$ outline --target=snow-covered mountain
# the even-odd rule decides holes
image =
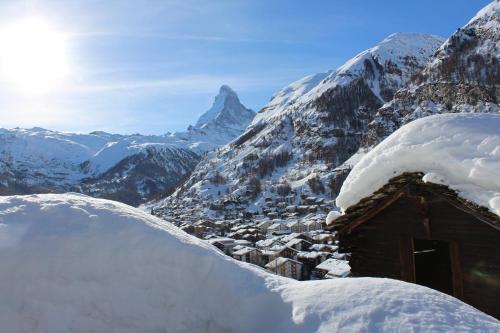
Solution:
[[[236,93],[228,85],[222,85],[215,99],[211,108],[201,115],[195,126],[190,126],[186,132],[178,132],[171,134],[171,137],[186,142],[190,148],[198,152],[211,150],[227,143],[242,134],[255,116],[255,112],[242,105]]]
[[[403,125],[415,119],[438,113],[459,112],[480,112],[499,113],[500,85],[500,1],[494,1],[478,12],[464,27],[457,30],[440,48],[424,70],[415,75],[405,88],[397,92],[393,100],[385,105],[377,114],[367,133],[364,145],[369,147],[374,145]]]
[[[176,143],[170,137],[163,136],[120,135],[97,132],[86,134],[78,134],[64,133],[37,128],[27,129],[0,130],[0,194],[19,194],[51,192],[80,191],[94,195],[112,198],[131,204],[138,204],[145,199],[167,190],[176,184],[181,178],[192,170],[199,160],[199,156],[186,147]],[[138,177],[148,173],[147,177]]]
[[[0,195],[74,191],[87,193],[94,196],[109,198],[135,205],[159,195],[164,195],[170,191],[194,169],[204,151],[228,142],[241,133],[253,116],[253,112],[243,107],[239,101],[237,95],[228,86],[223,86],[212,108],[201,117],[202,125],[188,130],[189,135],[177,134],[169,134],[157,136],[111,134],[103,132],[95,132],[88,134],[63,133],[40,128],[24,129],[0,129]]]
[[[392,97],[414,74],[423,69],[429,59],[443,42],[441,38],[432,35],[413,33],[397,33],[391,35],[378,44],[349,60],[338,69],[306,77],[293,83],[277,92],[266,106],[257,114],[245,133],[230,143],[211,153],[198,166],[189,180],[173,195],[156,206],[163,207],[162,214],[168,214],[169,207],[179,206],[179,202],[201,202],[203,206],[215,202],[242,205],[245,210],[260,212],[264,211],[265,198],[293,196],[292,203],[300,204],[303,197],[312,194],[330,199],[335,196],[345,175],[343,170],[334,170],[360,148],[363,135],[378,109]]]

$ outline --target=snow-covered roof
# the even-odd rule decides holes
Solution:
[[[238,250],[238,251],[233,252],[233,255],[242,256],[254,251],[258,250],[252,247],[243,247],[243,248]]]
[[[302,251],[296,254],[298,258],[307,259],[315,259],[319,257],[326,257],[331,254],[327,252],[309,251]]]
[[[281,236],[280,235],[280,240],[285,243],[300,236],[302,234],[300,233],[295,233],[295,232],[287,235]]]
[[[266,229],[271,230],[279,229],[281,226],[282,225],[277,223],[275,224],[270,225],[270,226]]]
[[[309,226],[316,224],[321,224],[321,221],[315,220],[308,220],[310,221],[306,221],[305,220],[304,225]]]
[[[330,249],[332,252],[337,250],[338,248],[339,247],[335,245],[323,244],[314,244],[310,246],[310,250],[319,251],[326,248]]]
[[[276,243],[277,243],[280,241],[276,238],[269,238],[267,239],[261,240],[256,242],[256,246],[257,245],[261,247],[269,247]]]
[[[297,264],[302,265],[302,263],[296,260],[288,258],[283,257],[279,257],[277,258],[265,265],[266,268],[271,268],[278,267],[288,262],[292,262]]]
[[[311,244],[309,241],[304,240],[300,238],[296,238],[292,239],[285,244],[285,246],[290,247],[291,247],[298,244],[303,242]]]
[[[350,272],[350,267],[348,261],[330,258],[326,260],[317,266],[316,265],[316,269],[318,269],[323,270],[329,272],[326,274],[328,274],[334,277],[343,277],[347,276]]]
[[[0,332],[149,332],[166,330],[170,332],[290,332],[356,332],[368,330],[372,332],[408,331],[473,332],[500,332],[500,322],[455,298],[421,286],[388,279],[356,278],[301,282],[271,274],[253,265],[240,262],[222,254],[206,242],[186,234],[167,222],[124,204],[82,196],[66,194],[0,197],[0,296]]]
[[[334,234],[328,233],[320,233],[312,237],[314,238],[312,239],[320,241],[327,239],[335,237],[334,236]]]
[[[250,245],[253,243],[247,240],[235,240],[234,243],[240,245]]]
[[[261,250],[261,254],[264,256],[274,256],[276,255],[276,251],[265,249],[263,250]]]
[[[363,198],[368,197],[394,177],[405,172],[424,172],[424,182],[443,184],[456,191],[460,197],[487,208],[495,214],[500,215],[500,114],[441,114],[418,119],[400,128],[363,157],[355,166],[346,179],[336,200],[337,205],[344,211],[349,207],[357,203]]]
[[[246,247],[242,245],[235,245],[232,249],[233,253],[242,249]]]
[[[264,220],[266,221],[259,222],[257,225],[258,229],[259,228],[265,227],[272,223],[270,220]]]
[[[269,248],[269,250],[279,252],[283,250],[288,247],[281,245],[277,244],[279,245],[275,245]]]
[[[290,221],[292,222],[288,222],[286,225],[291,228],[291,227],[295,226],[299,226],[303,224],[304,223],[302,223],[298,221]]]
[[[235,243],[235,240],[231,238],[227,238],[223,237],[224,238],[213,238],[206,241],[211,244],[219,243],[225,245],[231,245]]]

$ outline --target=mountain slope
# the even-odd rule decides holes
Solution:
[[[266,198],[292,196],[288,203],[300,205],[304,197],[312,194],[327,199],[335,195],[345,174],[341,171],[331,171],[350,157],[360,146],[363,133],[379,108],[392,98],[394,94],[410,77],[423,68],[430,57],[444,41],[438,37],[424,34],[398,33],[390,36],[375,46],[357,55],[336,70],[310,76],[293,83],[276,93],[267,105],[257,114],[245,133],[227,145],[208,155],[199,165],[189,180],[172,196],[157,206],[162,208],[160,214],[172,214],[168,207],[183,206],[182,202],[218,203],[219,208],[224,202],[240,204],[245,210],[262,213],[265,209],[264,204]]]
[[[406,88],[397,92],[393,100],[387,104],[378,112],[368,130],[364,143],[365,147],[373,146],[401,126],[415,119],[438,113],[457,112],[478,112],[499,113],[500,85],[500,1],[494,1],[479,12],[463,27],[457,30],[439,49],[425,69],[414,76]]]
[[[162,192],[175,185],[180,178],[191,171],[198,162],[199,156],[166,136],[116,135],[100,132],[85,134],[62,133],[38,128],[28,129],[0,130],[0,193],[4,195],[9,194],[22,194],[52,192],[80,191],[101,197],[113,197],[130,204],[138,204],[154,195]],[[149,178],[143,177],[145,172],[150,173]]]
[[[240,134],[254,116],[253,111],[247,109],[240,103],[236,93],[224,85],[215,100],[214,106],[200,118],[199,126],[191,128],[185,133],[156,136],[152,135],[121,135],[98,132],[87,134],[64,133],[37,128],[27,129],[0,129],[0,195],[74,191],[86,193],[98,197],[108,198],[135,205],[172,191],[175,186],[194,169],[203,152],[228,142]]]
[[[198,152],[211,150],[227,143],[243,133],[243,132],[255,116],[255,112],[242,105],[236,93],[228,85],[222,85],[218,94],[215,98],[212,107],[200,116],[195,126],[190,126],[186,132],[174,133],[170,136],[178,140],[185,141],[190,148]]]

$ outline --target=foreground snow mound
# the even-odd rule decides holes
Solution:
[[[500,322],[451,297],[423,287],[392,280],[363,278],[308,282],[298,282],[271,275],[256,267],[234,261],[209,245],[180,231],[171,225],[126,205],[77,194],[0,197],[0,332],[277,332],[394,331],[500,331]]]
[[[337,205],[344,210],[370,195],[387,183],[389,179],[405,172],[425,172],[424,181],[447,185],[458,192],[460,196],[488,209],[500,216],[500,114],[477,114],[446,114],[431,116],[416,120],[402,127],[382,142],[361,159],[352,170],[344,183],[336,200]]]

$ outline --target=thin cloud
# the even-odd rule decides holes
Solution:
[[[238,88],[250,90],[255,88],[270,87],[280,83],[287,79],[282,77],[249,77],[243,78],[239,76],[185,76],[181,77],[147,80],[128,80],[103,83],[80,85],[70,85],[65,87],[63,92],[72,93],[103,93],[125,91],[152,90],[161,89],[168,93],[177,94],[184,93],[189,94],[195,92],[211,92],[222,84],[228,84]]]
[[[81,38],[92,38],[96,37],[109,38],[117,37],[126,38],[163,39],[161,40],[181,40],[196,41],[217,42],[240,43],[270,43],[274,44],[278,43],[283,44],[305,44],[306,42],[295,40],[287,40],[281,39],[277,40],[269,39],[243,38],[237,37],[239,38],[224,36],[203,35],[183,34],[168,34],[149,32],[128,32],[106,31],[89,31],[85,32],[70,33],[70,37]]]

